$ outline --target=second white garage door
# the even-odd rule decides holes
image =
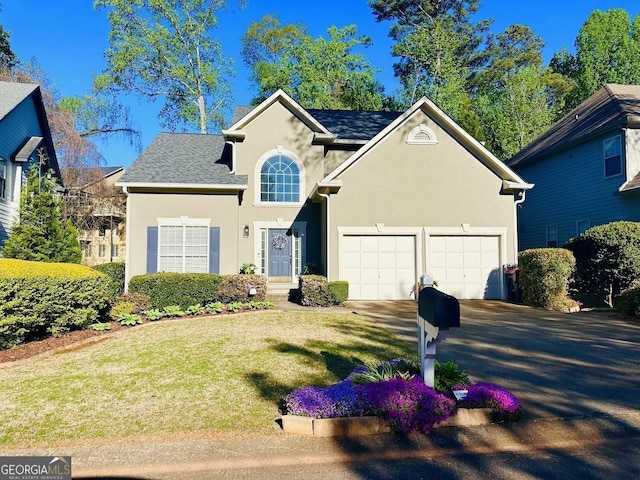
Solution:
[[[349,298],[356,300],[385,300],[408,299],[416,280],[416,263],[415,236],[354,235],[345,235],[342,239],[341,251],[342,279],[349,281]]]
[[[427,251],[429,271],[438,282],[438,289],[459,299],[501,299],[500,245],[498,236],[460,236],[430,236]]]

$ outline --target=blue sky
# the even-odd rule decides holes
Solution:
[[[92,73],[99,73],[105,66],[103,54],[106,48],[109,28],[104,11],[94,11],[91,0],[1,0],[0,24],[11,33],[10,42],[15,53],[23,60],[36,59],[45,70],[62,96],[82,95],[90,90]],[[372,37],[374,45],[365,50],[366,57],[380,72],[378,77],[390,93],[398,87],[392,69],[393,59],[390,54],[391,42],[387,35],[389,23],[376,24],[366,0],[249,0],[247,8],[241,11],[236,9],[220,15],[219,38],[227,55],[235,60],[237,74],[232,83],[235,97],[234,104],[248,104],[253,95],[247,72],[242,64],[240,39],[250,22],[257,20],[267,13],[277,13],[283,23],[301,22],[308,25],[310,33],[315,36],[323,34],[330,25],[343,26],[356,23],[359,33]],[[573,52],[573,44],[579,29],[594,9],[624,8],[632,15],[640,14],[640,1],[634,0],[483,0],[478,17],[495,19],[492,29],[496,33],[515,23],[528,24],[545,42],[545,61],[564,46]],[[150,103],[129,98],[135,122],[142,133],[142,147],[146,147],[162,129],[156,116],[161,103]],[[105,145],[98,145],[107,165],[127,167],[140,153],[125,142],[111,141]]]

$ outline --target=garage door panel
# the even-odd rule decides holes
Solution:
[[[428,241],[427,252],[429,271],[438,282],[438,288],[449,294],[462,299],[501,298],[500,241],[499,236],[455,235],[453,236],[431,236]]]
[[[415,236],[355,235],[342,237],[341,253],[342,275],[345,280],[349,282],[349,297],[353,299],[373,300],[380,299],[407,299],[413,287],[416,277],[415,252]]]

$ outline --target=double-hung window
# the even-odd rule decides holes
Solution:
[[[185,273],[189,272],[198,273],[207,273],[209,264],[209,229],[208,220],[190,219],[182,221],[178,218],[176,222],[167,221],[159,225],[158,246],[158,271]]]
[[[557,225],[549,225],[546,227],[547,247],[554,248],[558,246],[558,236]]]
[[[621,143],[620,135],[603,140],[603,150],[604,162],[605,178],[617,176],[622,174],[622,166]]]

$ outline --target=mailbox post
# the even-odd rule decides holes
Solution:
[[[460,326],[460,310],[458,300],[454,297],[441,292],[433,287],[433,280],[428,275],[421,278],[422,287],[419,293],[417,322],[418,326],[418,348],[423,379],[427,386],[434,387],[435,379],[435,374],[434,370],[435,364],[436,344],[445,339],[449,332],[449,328],[456,328]]]

